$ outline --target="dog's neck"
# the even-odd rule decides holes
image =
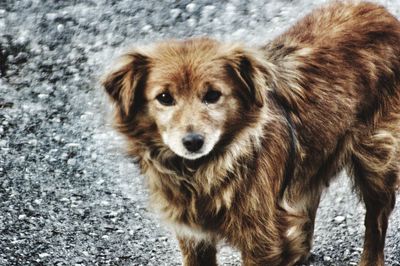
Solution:
[[[287,105],[285,101],[277,95],[276,90],[270,91],[270,96],[275,103],[278,109],[282,114],[285,120],[287,130],[289,139],[288,140],[289,146],[287,159],[285,165],[285,171],[280,189],[279,194],[280,199],[282,199],[284,195],[286,188],[290,185],[290,181],[294,175],[295,167],[295,160],[297,152],[297,148],[298,144],[296,129],[291,117],[291,109]]]

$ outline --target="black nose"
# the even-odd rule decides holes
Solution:
[[[182,140],[183,144],[188,151],[192,152],[196,152],[199,150],[200,150],[204,143],[204,137],[198,134],[192,133],[188,133]]]

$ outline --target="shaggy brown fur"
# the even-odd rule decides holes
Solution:
[[[399,176],[400,130],[400,22],[382,7],[369,3],[341,3],[337,2],[316,10],[264,47],[249,49],[236,45],[227,45],[208,39],[163,42],[145,50],[135,50],[123,56],[118,66],[103,81],[104,87],[116,104],[116,126],[128,139],[130,154],[138,159],[142,172],[148,179],[153,206],[176,232],[183,255],[185,265],[216,265],[216,243],[223,239],[241,251],[244,265],[291,265],[307,259],[311,246],[315,217],[321,193],[333,177],[343,169],[347,169],[366,206],[364,249],[360,265],[384,265],[384,245],[388,219],[395,202],[395,187]],[[190,153],[181,145],[181,137],[191,132],[204,135],[204,147],[197,153]]]

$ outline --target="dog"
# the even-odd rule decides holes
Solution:
[[[344,169],[348,172],[360,197],[366,205],[364,245],[360,265],[384,265],[384,249],[388,218],[394,208],[396,188],[399,179],[400,129],[400,22],[383,7],[367,2],[333,2],[313,11],[282,34],[264,46],[249,48],[239,44],[227,44],[208,38],[163,41],[144,48],[138,48],[125,53],[101,81],[115,107],[115,126],[127,139],[128,153],[136,158],[143,174],[147,177],[152,207],[175,232],[182,252],[184,265],[216,265],[216,245],[221,239],[241,251],[243,265],[292,265],[307,261],[312,244],[315,217],[322,192],[336,175]]]

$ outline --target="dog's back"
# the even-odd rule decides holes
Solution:
[[[293,122],[297,130],[300,143],[306,143],[302,153],[309,159],[302,157],[305,163],[310,162],[311,172],[316,171],[335,153],[343,153],[341,146],[345,146],[348,158],[341,158],[347,162],[355,153],[368,165],[380,168],[397,159],[394,154],[400,134],[400,125],[399,121],[400,105],[400,22],[383,8],[372,4],[351,4],[335,3],[330,6],[322,8],[308,16],[265,48],[268,59],[277,64],[279,73],[277,93],[285,101],[293,114]],[[380,154],[376,154],[379,158],[379,162],[375,159],[367,162],[364,146],[372,146],[371,142],[378,142]]]

